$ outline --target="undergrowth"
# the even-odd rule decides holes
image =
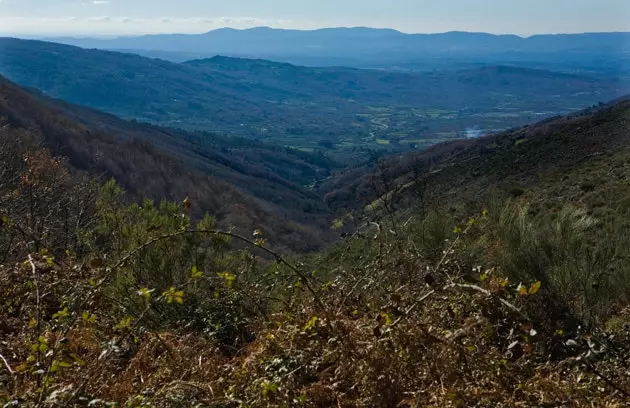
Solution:
[[[16,205],[5,206],[0,234],[5,256],[0,272],[0,400],[4,406],[63,407],[77,406],[166,407],[377,407],[626,406],[630,400],[628,374],[630,355],[630,309],[628,305],[628,237],[624,232],[600,223],[575,206],[550,214],[533,213],[522,198],[489,202],[470,218],[460,219],[437,207],[401,222],[394,216],[371,220],[346,240],[318,254],[287,258],[274,251],[261,229],[247,237],[216,228],[210,216],[196,221],[189,215],[190,201],[130,204],[113,181],[94,192],[68,172],[61,178],[45,177],[32,160],[5,168],[12,182],[0,185],[3,198]],[[73,204],[78,191],[87,191],[80,207],[86,212],[65,231],[57,211],[40,204],[55,200]],[[24,212],[35,201],[39,211]]]

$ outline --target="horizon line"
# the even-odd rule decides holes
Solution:
[[[285,28],[262,25],[251,27],[239,28],[227,26],[214,28],[210,30],[193,33],[175,32],[155,32],[132,34],[106,34],[94,33],[42,34],[10,33],[4,33],[0,32],[0,36],[9,36],[35,38],[78,38],[106,39],[129,38],[151,36],[169,35],[186,36],[198,36],[224,30],[237,31],[249,31],[263,29],[278,31],[292,31],[309,32],[326,31],[324,30],[362,29],[378,31],[388,31],[397,33],[403,35],[439,35],[456,33],[471,34],[482,34],[494,36],[510,36],[525,39],[538,36],[571,35],[614,34],[630,34],[630,30],[626,31],[600,31],[566,32],[542,32],[530,34],[502,33],[498,33],[486,31],[479,31],[453,30],[430,32],[408,32],[393,28],[388,27],[356,26],[329,26],[317,28]]]

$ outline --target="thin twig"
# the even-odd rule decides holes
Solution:
[[[41,335],[41,310],[40,301],[39,280],[39,276],[31,254],[28,254],[28,261],[31,267],[34,279],[34,283],[36,298],[36,337],[38,342]],[[37,349],[37,367],[39,368],[41,361],[41,357],[40,346]],[[38,376],[38,386],[40,386],[40,376]]]
[[[0,355],[0,359],[4,364],[8,371],[10,375],[14,375],[14,371],[12,369],[10,365],[6,359],[1,353]]]
[[[468,284],[464,284],[452,283],[448,285],[443,289],[447,289],[455,287],[466,288],[475,290],[485,294],[489,296],[493,296],[493,294],[489,291],[476,285]],[[522,310],[511,303],[504,299],[499,297],[499,301],[505,306],[519,314],[523,317],[528,318]]]
[[[403,315],[399,317],[396,321],[394,321],[390,327],[394,327],[397,325],[406,317],[422,302],[431,296],[435,293],[435,290],[432,290],[426,294],[419,299],[407,309]]]
[[[586,361],[584,361],[584,362],[588,369],[590,369],[593,373],[599,377],[610,386],[622,394],[627,398],[630,399],[630,393],[614,383],[612,380],[602,374],[590,363]]]
[[[351,296],[361,283],[369,276],[370,272],[368,269],[368,272],[367,272],[358,279],[351,289],[344,297],[341,302],[337,311],[336,314],[340,314],[341,310],[350,296]]]

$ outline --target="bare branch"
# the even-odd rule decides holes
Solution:
[[[493,296],[493,294],[489,291],[476,285],[468,284],[463,284],[453,283],[448,285],[443,289],[447,289],[451,288],[456,287],[471,289],[478,291],[485,294],[489,296]],[[524,317],[527,318],[524,312],[519,308],[504,299],[499,297],[498,299],[502,304]]]

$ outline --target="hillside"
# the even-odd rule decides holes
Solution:
[[[324,159],[285,149],[245,140],[223,138],[209,134],[192,134],[124,121],[114,116],[49,98],[34,91],[26,91],[0,77],[0,116],[10,129],[25,129],[39,136],[44,144],[55,154],[67,157],[74,168],[88,172],[96,176],[113,177],[127,190],[133,199],[145,198],[182,200],[189,196],[197,215],[208,212],[217,218],[220,226],[232,225],[245,232],[262,227],[280,244],[301,251],[321,246],[326,238],[319,229],[328,227],[328,213],[320,198],[303,187],[326,174],[329,163]]]
[[[439,144],[422,151],[383,160],[378,171],[359,168],[330,178],[320,186],[321,194],[327,194],[327,203],[340,211],[356,208],[357,199],[364,204],[383,204],[377,199],[384,189],[382,180],[386,179],[399,192],[387,197],[396,201],[396,207],[403,212],[415,211],[418,204],[439,203],[464,212],[476,207],[488,200],[488,190],[495,190],[500,194],[517,196],[531,202],[535,210],[542,213],[552,211],[565,203],[573,203],[588,209],[591,214],[599,218],[627,225],[629,217],[630,192],[627,188],[630,173],[630,101],[627,97],[618,101],[585,110],[567,117],[553,118],[528,126],[480,138]]]
[[[622,79],[555,72],[539,69],[499,66],[429,73],[400,73],[342,68],[310,68],[266,61],[218,57],[179,64],[127,54],[79,48],[51,43],[0,38],[0,73],[22,85],[36,88],[53,97],[102,110],[124,118],[150,122],[162,126],[203,130],[268,141],[283,146],[291,146],[307,152],[321,151],[345,163],[370,157],[366,150],[387,151],[402,151],[460,137],[469,129],[484,131],[503,129],[532,122],[551,115],[568,113],[600,101],[613,99],[630,91],[630,84]]]

